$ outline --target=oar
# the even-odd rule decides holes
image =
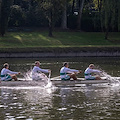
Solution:
[[[48,78],[48,82],[50,82],[51,72],[49,72]]]
[[[56,77],[51,78],[51,80],[60,79],[61,81],[60,76],[56,76]],[[71,75],[72,73],[75,74],[79,74],[81,72],[70,72]],[[68,72],[68,74],[69,74],[69,73]]]
[[[46,86],[45,87],[45,88],[49,88],[52,87],[52,82],[50,82],[51,72],[49,72],[48,78],[48,82]]]
[[[51,78],[51,80],[59,79],[60,77],[61,76],[58,76]]]

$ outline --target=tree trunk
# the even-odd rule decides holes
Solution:
[[[0,24],[0,32],[2,36],[4,36],[7,28],[8,26],[8,19],[10,12],[10,6],[12,5],[13,1],[14,0],[2,0],[1,5],[1,11]]]
[[[73,0],[72,7],[72,16],[74,14],[74,10],[75,0]]]
[[[49,37],[53,37],[53,33],[52,35],[53,29],[53,20],[52,11],[51,9],[50,13],[49,26]]]
[[[103,26],[104,23],[103,21],[102,10],[101,12],[102,6],[102,0],[98,0],[98,4],[99,14],[100,24],[102,33],[104,31],[103,28],[104,24]]]
[[[105,35],[105,39],[108,40],[108,28],[106,28]]]
[[[0,0],[0,34],[1,32],[1,10],[2,4],[2,0]]]
[[[109,1],[104,0],[104,4],[105,14],[105,39],[108,39],[108,35],[110,22],[111,17],[110,19],[110,14]]]
[[[62,29],[67,29],[67,1],[65,0],[64,3],[64,5],[62,13],[62,24],[61,25]]]
[[[118,1],[118,31],[120,31],[120,1]]]
[[[85,0],[81,0],[80,7],[79,8],[78,15],[77,26],[78,24],[77,29],[81,30],[81,24],[82,12],[84,5]]]

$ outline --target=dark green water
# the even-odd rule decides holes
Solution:
[[[120,118],[120,86],[119,84],[107,85],[104,84],[100,85],[93,85],[89,86],[83,85],[80,87],[63,87],[47,89],[40,87],[12,87],[8,88],[2,87],[0,89],[0,120],[119,120]],[[66,61],[69,62],[71,68],[81,69],[83,72],[90,63],[95,63],[96,67],[101,69],[113,76],[120,76],[120,58],[105,58],[101,57],[97,58],[84,57],[82,58],[59,58],[29,59],[0,59],[0,67],[2,70],[2,64],[6,62],[10,63],[10,68],[11,70],[20,71],[22,75],[18,77],[23,77],[23,74],[24,74],[33,67],[35,59],[41,61],[41,68],[50,68],[52,71],[52,77],[58,76],[59,74],[59,70],[62,66],[62,62]],[[83,73],[78,76],[82,78],[83,74]]]

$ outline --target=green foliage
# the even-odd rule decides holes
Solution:
[[[54,35],[52,33],[54,25],[55,25],[56,21],[58,21],[59,16],[60,18],[59,14],[61,10],[61,3],[60,5],[61,1],[62,0],[44,0],[39,2],[40,7],[43,11],[45,15],[49,22],[49,36],[51,37]]]
[[[53,22],[55,26],[56,20],[57,22],[60,17],[61,10],[62,6],[61,4],[61,0],[42,0],[44,1],[40,1],[39,4],[40,7],[39,8],[43,10],[41,11],[43,11],[45,15],[49,22],[50,20],[51,22],[51,15],[52,13]]]
[[[14,5],[12,6],[11,7],[11,13],[9,19],[9,25],[14,25],[12,26],[18,27],[22,25],[23,26],[26,18],[25,14],[21,7],[22,6]]]
[[[118,7],[118,31],[120,31],[120,0],[118,0],[117,9]]]
[[[8,25],[10,26],[8,27],[46,27],[51,26],[52,28],[55,26],[60,27],[62,19],[62,12],[64,8],[65,2],[67,3],[67,21],[68,25],[67,27],[71,29],[76,29],[78,25],[77,21],[78,15],[75,15],[74,12],[78,13],[79,8],[80,4],[79,4],[81,0],[14,0],[14,2],[13,6],[11,6],[13,0],[1,0],[3,4],[0,4],[0,8],[2,8],[2,12],[0,12],[0,18],[2,18],[0,23],[2,23],[0,28],[3,35],[5,32],[6,27],[7,29],[7,22],[9,21]],[[104,30],[113,31],[120,31],[120,0],[85,0],[84,8],[83,9],[81,25],[82,26],[82,30],[87,31],[106,31]],[[10,5],[11,7],[11,14],[10,11]]]
[[[103,0],[103,7],[102,11],[105,19],[104,18],[105,22],[104,20],[105,26],[105,28],[109,30],[115,30],[115,28],[118,28],[118,14],[119,16],[118,11],[119,7],[118,6],[118,2],[120,1],[116,0]]]

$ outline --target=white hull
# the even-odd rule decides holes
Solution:
[[[56,86],[80,86],[80,84],[98,84],[109,83],[107,84],[111,83],[111,80],[86,80],[83,78],[78,78],[78,80],[75,80],[63,81],[58,78],[56,79],[51,79],[52,84]],[[5,87],[5,86],[9,87],[13,87],[17,86],[21,87],[20,86],[24,87],[25,85],[25,87],[30,86],[44,86],[47,84],[45,82],[40,80],[40,81],[25,80],[20,80],[18,81],[1,81],[0,86],[1,87]],[[114,79],[119,80],[120,80],[120,78],[118,77],[114,77]]]

